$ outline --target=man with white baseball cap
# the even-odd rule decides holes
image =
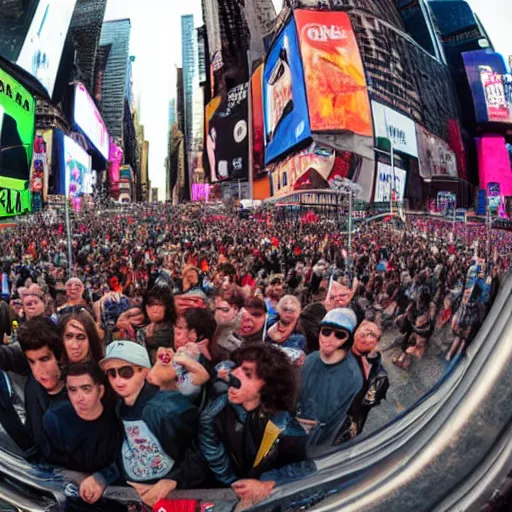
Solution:
[[[302,369],[302,385],[298,408],[299,420],[306,429],[310,431],[310,437],[308,445],[308,457],[320,456],[331,448],[346,419],[348,410],[352,402],[363,386],[363,380],[360,368],[351,350],[358,318],[350,308],[335,308],[328,312],[320,323],[319,350],[310,354],[307,358]]]
[[[89,503],[95,503],[100,498],[105,488],[123,476],[136,489],[144,503],[151,506],[159,500],[166,497],[178,486],[186,485],[181,479],[180,463],[184,460],[186,451],[197,434],[198,410],[186,397],[176,391],[160,391],[146,382],[146,378],[151,366],[148,352],[143,346],[131,341],[115,341],[107,346],[106,357],[99,362],[100,366],[106,374],[113,389],[122,399],[119,409],[119,416],[124,428],[125,434],[118,467],[92,475],[83,482],[80,488],[80,494],[83,500]]]

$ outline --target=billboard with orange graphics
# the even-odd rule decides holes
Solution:
[[[373,138],[372,116],[364,69],[359,50],[348,13],[305,10],[295,10],[295,18],[304,70],[308,107],[312,132],[351,132],[357,136]]]

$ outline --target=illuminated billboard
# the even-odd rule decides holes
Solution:
[[[249,161],[248,100],[248,84],[244,83],[228,91],[226,97],[220,101],[215,98],[207,109],[206,117],[207,135],[206,146],[212,182],[234,179],[243,179],[248,177]]]
[[[467,75],[473,98],[477,122],[482,123],[490,122],[512,124],[512,76],[508,73],[503,57],[499,54],[489,50],[477,50],[479,51],[466,52],[462,54]]]
[[[29,188],[30,168],[32,159],[35,124],[35,101],[31,94],[23,86],[0,68],[0,217],[20,214],[31,210],[31,196]]]
[[[76,2],[76,0],[40,0],[34,15],[16,63],[38,79],[48,92],[50,96],[52,95],[61,59],[63,49]]]
[[[372,100],[373,119],[375,130],[375,137],[377,141],[384,139],[392,140],[394,151],[399,151],[413,157],[418,157],[418,147],[416,133],[416,129],[414,121],[406,116],[386,106]]]
[[[383,202],[390,201],[392,175],[394,175],[393,197],[393,201],[403,201],[405,196],[407,173],[406,171],[395,167],[393,170],[391,166],[378,161],[376,186],[375,197],[375,202]]]
[[[106,161],[109,157],[110,139],[109,134],[98,109],[92,98],[83,84],[79,83],[75,84],[74,109],[74,119],[75,123],[83,132]]]
[[[372,137],[373,133],[371,112],[364,69],[356,40],[348,14],[344,12],[329,12],[309,10],[296,10],[295,15],[304,70],[311,131],[316,132],[331,132],[348,131],[361,136]]]
[[[53,134],[53,130],[37,130],[34,142],[34,147],[32,164],[30,178],[30,189],[33,194],[33,204],[37,203],[42,207],[42,202],[46,202],[48,193],[48,188],[49,176],[52,164]]]
[[[458,177],[456,156],[447,142],[433,135],[420,125],[416,125],[418,145],[419,163],[419,170],[421,178],[429,179],[433,177],[447,176],[450,177]]]
[[[90,193],[91,187],[91,158],[86,151],[68,136],[64,136],[64,154],[65,176],[65,188],[71,200],[75,200],[85,193]]]
[[[490,184],[494,183],[499,184],[501,195],[506,196],[512,196],[512,169],[507,146],[504,137],[500,136],[489,135],[476,139],[479,173],[479,189],[488,189]]]
[[[264,127],[263,104],[263,92],[262,88],[263,72],[264,67],[262,63],[255,71],[251,79],[251,94],[252,116],[252,134],[253,172],[253,176],[257,177],[265,170],[264,165]]]
[[[265,134],[265,166],[311,137],[304,79],[304,71],[299,51],[296,25],[293,17],[284,28],[277,38],[268,54],[263,71],[263,95]]]

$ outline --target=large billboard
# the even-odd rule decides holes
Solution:
[[[295,15],[304,70],[311,130],[315,132],[333,132],[346,131],[369,137],[373,137],[372,118],[364,70],[357,43],[348,14],[344,12],[330,12],[307,10],[296,10]]]
[[[31,197],[29,188],[30,168],[32,159],[35,124],[35,100],[23,86],[0,68],[0,217],[20,214],[31,210]]]
[[[479,189],[488,189],[490,184],[496,183],[500,185],[501,196],[512,196],[512,169],[507,147],[503,136],[485,136],[476,139],[479,173]]]
[[[207,109],[207,117],[211,114],[211,118],[207,119],[207,138],[206,145],[212,182],[234,179],[247,179],[249,166],[249,143],[248,120],[248,84],[244,83],[230,90],[212,114],[211,109]]]
[[[304,79],[303,67],[299,52],[297,30],[293,17],[279,35],[269,53],[266,60],[263,75],[263,97],[265,128],[265,164],[268,164],[311,137]]]
[[[30,179],[30,189],[33,195],[33,202],[34,210],[42,208],[42,203],[47,201],[49,178],[52,166],[53,134],[53,130],[49,130],[37,130],[34,142],[34,148]]]
[[[377,177],[375,195],[375,202],[383,202],[390,201],[390,197],[392,177],[394,174],[394,184],[392,192],[393,194],[393,201],[403,201],[405,196],[407,173],[405,170],[395,167],[393,170],[391,166],[378,161],[377,172]]]
[[[457,161],[455,153],[450,147],[448,143],[432,134],[420,125],[416,125],[419,157],[419,168],[420,176],[425,179],[429,179],[433,177],[458,177],[457,166]]]
[[[350,179],[361,185],[363,197],[369,201],[372,191],[374,169],[372,165],[367,174],[363,169],[363,158],[350,152],[337,152],[331,148],[325,147],[313,142],[308,148],[286,158],[274,166],[271,173],[273,196],[280,196],[296,190],[313,189],[329,189],[331,181],[337,177]]]
[[[86,151],[68,136],[64,136],[64,145],[65,187],[64,193],[68,194],[70,199],[74,202],[85,193],[90,193],[91,189],[91,158]]]
[[[79,83],[75,84],[74,109],[74,120],[76,124],[83,132],[106,161],[109,157],[110,139],[109,134],[98,109],[92,98],[83,84]]]
[[[512,124],[512,75],[508,74],[504,59],[500,54],[487,50],[477,50],[479,51],[466,52],[462,54],[469,83],[472,92],[477,122],[482,123],[492,122]]]
[[[264,165],[264,127],[263,104],[263,93],[262,89],[263,71],[263,63],[255,71],[251,79],[251,101],[252,123],[252,154],[253,176],[257,177],[265,170]]]
[[[77,0],[40,0],[39,4],[17,62],[22,67],[38,79],[47,90],[50,96],[52,95],[64,45],[75,6]]]
[[[386,106],[372,100],[373,119],[375,130],[375,137],[378,144],[380,139],[388,139],[392,141],[394,151],[398,151],[417,158],[418,156],[418,149],[415,124],[413,120],[398,112]]]

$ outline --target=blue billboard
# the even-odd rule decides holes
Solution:
[[[503,57],[499,54],[490,50],[477,50],[479,51],[466,52],[462,54],[466,71],[474,102],[477,123],[499,123],[512,124],[512,76],[507,73],[507,68]]]
[[[265,131],[265,166],[311,137],[311,133],[304,80],[303,64],[300,56],[299,45],[295,21],[292,17],[278,37],[268,55],[264,66],[263,83],[263,96]]]

